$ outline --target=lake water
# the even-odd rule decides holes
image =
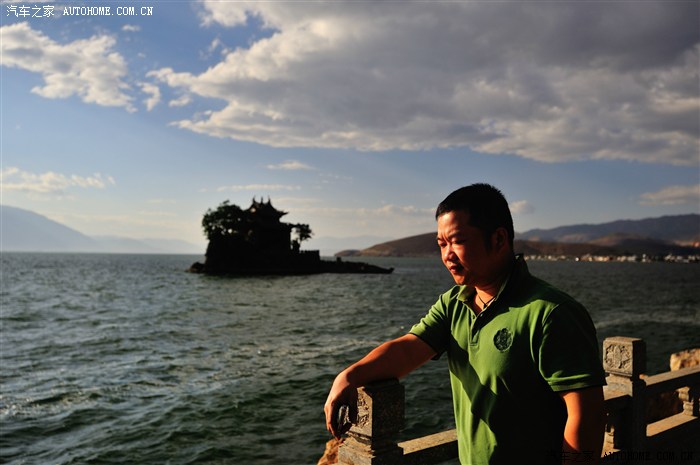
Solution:
[[[327,442],[322,406],[335,373],[382,341],[404,334],[453,282],[437,259],[376,259],[367,261],[397,268],[391,275],[324,275],[285,277],[228,278],[191,274],[184,271],[198,256],[2,253],[1,259],[0,396],[0,462],[8,464],[107,464],[118,463],[161,464],[316,464]],[[667,370],[669,353],[700,344],[700,268],[699,264],[530,262],[531,271],[572,294],[587,306],[598,329],[599,340],[614,335],[642,337],[647,341],[649,374]],[[407,394],[406,438],[452,428],[452,412],[445,360],[430,363],[404,380]]]

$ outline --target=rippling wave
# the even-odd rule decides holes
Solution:
[[[377,259],[376,264],[397,268],[392,275],[326,275],[283,277],[223,278],[184,273],[185,268],[200,257],[155,255],[27,254],[2,254],[0,410],[0,461],[9,464],[107,464],[116,463],[231,464],[316,463],[328,438],[321,409],[334,374],[381,342],[405,333],[452,282],[437,259]],[[700,270],[697,265],[533,262],[530,269],[580,299],[590,310],[601,338],[614,335],[642,336],[648,343],[650,372],[666,371],[669,353],[700,343],[700,297],[696,291]],[[429,364],[405,380],[408,401],[405,438],[452,427],[452,409],[445,361]]]

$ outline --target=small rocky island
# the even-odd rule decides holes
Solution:
[[[330,273],[391,273],[394,268],[385,268],[365,263],[342,261],[339,257],[334,261],[321,260],[319,250],[301,250],[301,244],[305,239],[310,239],[313,233],[307,224],[293,224],[281,222],[281,218],[288,213],[273,208],[270,199],[266,202],[253,200],[251,206],[245,210],[227,201],[223,202],[217,209],[207,211],[202,220],[204,231],[209,241],[205,256],[205,263],[196,262],[189,268],[191,272],[211,274],[258,275],[284,275]]]

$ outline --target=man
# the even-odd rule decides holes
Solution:
[[[381,345],[336,376],[324,407],[327,427],[336,437],[340,436],[334,417],[341,405],[356,405],[358,387],[380,379],[401,378],[431,359],[447,353],[451,382],[461,464],[527,464],[596,463],[601,452],[605,420],[602,387],[605,383],[594,326],[586,310],[572,298],[543,281],[531,276],[522,257],[513,253],[513,223],[508,205],[500,190],[486,184],[474,184],[454,191],[436,208],[437,238],[443,262],[458,285],[441,296],[424,317],[408,334]]]

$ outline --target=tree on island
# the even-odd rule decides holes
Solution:
[[[296,234],[296,240],[300,243],[311,238],[314,234],[308,224],[296,224],[292,226]]]
[[[202,224],[206,237],[210,240],[216,237],[240,235],[245,235],[248,230],[249,224],[246,212],[236,205],[230,203],[226,200],[220,204],[216,210],[208,209],[203,218]]]
[[[215,209],[208,209],[202,220],[202,227],[208,240],[224,237],[236,237],[248,241],[258,232],[262,229],[273,227],[277,228],[282,227],[295,232],[295,238],[291,245],[298,250],[300,243],[311,238],[314,234],[308,224],[291,224],[279,222],[279,218],[287,213],[275,210],[269,201],[266,203],[254,201],[249,209],[244,210],[226,200]]]
[[[267,202],[254,200],[251,206],[244,210],[226,200],[215,209],[208,209],[202,219],[202,226],[205,234],[209,241],[205,255],[206,259],[204,264],[197,262],[190,267],[190,271],[212,274],[249,274],[253,275],[274,274],[351,273],[391,273],[394,268],[386,269],[373,265],[359,262],[325,261],[321,260],[319,251],[300,251],[301,241],[310,239],[314,234],[308,224],[296,224],[286,223],[279,220],[288,213],[274,208],[268,198]]]

